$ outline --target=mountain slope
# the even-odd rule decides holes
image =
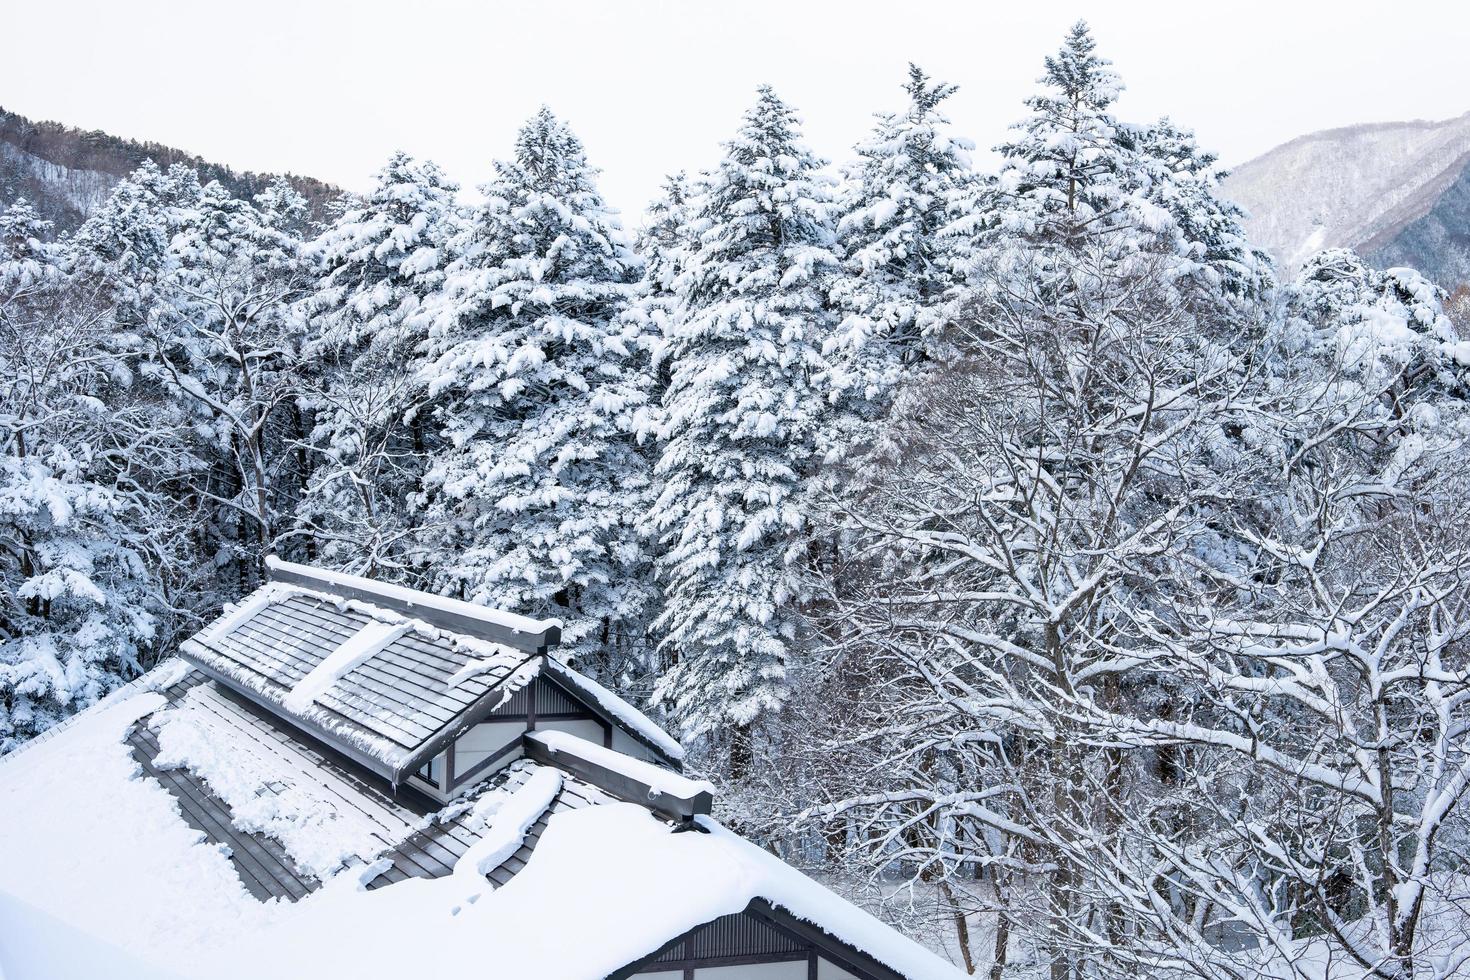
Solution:
[[[1250,213],[1247,226],[1255,241],[1272,252],[1288,275],[1318,248],[1352,247],[1379,264],[1410,264],[1451,288],[1462,280],[1470,258],[1464,238],[1470,230],[1470,115],[1447,120],[1370,124],[1323,131],[1300,137],[1238,167],[1225,184],[1225,192]]]
[[[1428,210],[1390,236],[1380,235],[1361,245],[1363,253],[1381,267],[1407,265],[1415,267],[1446,288],[1452,290],[1470,282],[1470,164],[1466,164],[1437,197]]]
[[[118,181],[150,157],[162,168],[181,162],[198,170],[203,181],[217,180],[235,196],[249,199],[268,185],[275,175],[237,171],[162,144],[128,140],[97,131],[86,131],[53,122],[36,122],[0,108],[0,208],[21,196],[29,200],[44,217],[55,222],[59,231],[74,229],[91,209],[104,200]],[[327,203],[340,194],[340,190],[317,179],[286,174],[286,178],[308,200],[318,217]]]

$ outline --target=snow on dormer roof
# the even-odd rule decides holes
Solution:
[[[560,639],[559,621],[533,619],[349,575],[268,559],[272,580],[179,647],[181,656],[208,676],[397,784],[544,671],[674,765],[683,755],[679,746],[636,709],[563,664],[549,661],[544,653]]]

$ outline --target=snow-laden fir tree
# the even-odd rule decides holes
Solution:
[[[1131,156],[1120,146],[1117,122],[1110,111],[1121,90],[1121,82],[1107,60],[1095,55],[1095,43],[1086,24],[1079,21],[1070,31],[1061,49],[1045,59],[1045,71],[1039,81],[1045,88],[1025,101],[1031,115],[1015,126],[1017,136],[996,148],[1004,159],[997,190],[999,211],[991,225],[1000,236],[1021,236],[1034,241],[1069,241],[1085,235],[1094,235],[1133,218],[1128,200]]]
[[[68,280],[57,248],[43,244],[47,229],[23,200],[0,215],[0,753],[93,702],[136,672],[153,636],[161,603],[151,585],[144,516],[119,473],[129,465],[131,422],[112,416],[101,398],[124,372],[107,351],[108,321],[87,291]]]
[[[940,104],[956,91],[956,86],[934,81],[912,64],[905,87],[910,103],[903,112],[881,114],[872,135],[857,146],[858,161],[849,166],[838,202],[837,232],[845,254],[842,271],[832,285],[832,299],[842,319],[828,345],[833,387],[860,417],[870,420],[883,414],[902,378],[930,355],[927,346],[944,316],[944,304],[957,284],[957,236],[940,234],[951,223],[950,206],[976,183],[968,158],[974,144],[951,135]]]
[[[116,185],[110,195],[86,220],[73,239],[67,254],[70,264],[94,278],[113,309],[113,318],[119,330],[137,336],[147,329],[149,317],[159,297],[160,283],[176,260],[169,250],[170,242],[197,205],[201,191],[196,172],[179,164],[163,173],[150,159]]]
[[[1243,226],[1244,213],[1240,207],[1220,196],[1220,184],[1228,174],[1217,165],[1218,156],[1199,147],[1193,133],[1166,117],[1150,125],[1124,128],[1123,140],[1137,150],[1142,159],[1136,171],[1141,189],[1149,201],[1166,209],[1176,224],[1180,256],[1193,261],[1191,273],[1202,278],[1204,286],[1235,302],[1262,299],[1276,284],[1269,255],[1249,243]]]
[[[614,211],[605,205],[579,139],[546,108],[519,130],[512,159],[497,164],[496,178],[482,188],[485,198],[455,245],[461,256],[449,270],[431,332],[427,379],[444,443],[427,477],[436,522],[423,533],[423,548],[439,556],[433,568],[433,586],[476,602],[564,620],[563,650],[584,660],[639,633],[644,588],[635,519],[644,506],[648,470],[632,434],[634,415],[646,404],[648,387],[636,330],[621,315],[641,272]]]
[[[650,347],[658,381],[655,397],[660,400],[667,383],[667,366],[664,361],[665,339],[671,332],[672,315],[678,304],[677,282],[690,246],[686,238],[689,204],[694,191],[686,174],[680,172],[666,178],[659,194],[646,210],[644,226],[640,230],[636,244],[644,263],[644,274],[635,300],[628,306],[626,315],[634,321]]]
[[[819,171],[822,162],[801,143],[796,114],[765,86],[716,170],[705,176],[698,197],[689,204],[688,251],[676,287],[680,297],[666,341],[670,383],[663,400],[659,459],[655,468],[660,490],[648,520],[658,543],[657,567],[665,605],[656,623],[669,666],[656,693],[690,736],[733,728],[733,745],[746,745],[749,725],[779,708],[787,693],[786,668],[797,633],[798,569],[804,550],[800,534],[807,515],[803,489],[827,435],[827,402],[817,380],[826,368],[821,352],[834,323],[826,292],[839,263],[834,252],[831,188]]]
[[[297,532],[316,545],[321,561],[346,570],[417,581],[421,563],[414,558],[424,472],[436,443],[434,428],[426,417],[427,379],[421,368],[429,333],[425,301],[441,286],[457,217],[454,196],[457,188],[435,164],[398,152],[390,157],[367,194],[355,199],[307,251],[321,279],[300,306],[311,337],[306,354],[319,368],[304,402],[316,420],[311,439],[316,461],[297,513]]]
[[[1146,254],[1169,255],[1182,287],[1227,302],[1230,296],[1256,297],[1273,281],[1266,258],[1246,244],[1238,208],[1217,198],[1219,177],[1213,157],[1196,147],[1192,134],[1165,120],[1148,127],[1119,122],[1111,110],[1123,86],[1119,77],[1099,54],[1086,23],[1080,21],[1070,30],[1059,52],[1046,58],[1041,92],[1026,100],[1030,115],[1016,126],[1017,136],[996,148],[1005,160],[995,186],[977,206],[982,219],[959,218],[958,227],[979,226],[979,246],[993,253],[1010,249],[1018,240],[1026,242],[1027,268],[1015,270],[1022,277],[1066,279],[1075,275],[1075,263],[1065,255],[1084,247],[1107,247],[1112,262]]]
[[[637,247],[644,261],[644,279],[660,294],[673,296],[678,275],[682,267],[682,255],[688,250],[683,230],[687,224],[689,204],[696,189],[683,171],[666,177],[658,196],[647,208],[645,223],[637,237]]]

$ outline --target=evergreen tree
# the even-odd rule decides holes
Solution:
[[[667,177],[659,195],[647,208],[645,225],[638,236],[637,248],[644,262],[644,272],[636,300],[627,308],[627,314],[650,347],[655,370],[659,372],[656,399],[660,401],[668,380],[664,354],[667,336],[671,333],[672,316],[678,304],[677,282],[689,250],[689,243],[685,237],[692,191],[687,176],[682,172]]]
[[[321,366],[304,404],[316,417],[311,442],[316,452],[315,465],[297,514],[297,532],[317,547],[322,560],[341,568],[420,581],[423,562],[414,556],[424,475],[436,443],[426,415],[427,379],[420,369],[429,337],[425,302],[440,287],[450,255],[447,244],[456,227],[455,186],[436,165],[397,152],[388,160],[368,194],[354,201],[309,248],[310,257],[319,267],[320,281],[301,305],[312,335],[306,356]]]
[[[637,245],[644,262],[644,279],[659,293],[673,296],[677,278],[682,266],[682,256],[688,247],[683,231],[688,219],[688,209],[693,192],[687,175],[681,171],[666,178],[659,195],[649,206],[646,213],[647,220],[638,237]]]
[[[1107,60],[1095,54],[1095,43],[1085,22],[1076,23],[1058,53],[1046,59],[1041,92],[1026,101],[1031,114],[1017,126],[1018,136],[996,148],[1005,161],[981,222],[980,245],[993,253],[1007,251],[1027,264],[1016,274],[1048,281],[1074,280],[1088,271],[1078,266],[1076,256],[1090,249],[1106,265],[1141,256],[1165,257],[1181,287],[1228,305],[1233,297],[1255,298],[1273,284],[1267,259],[1246,243],[1238,208],[1215,197],[1220,175],[1214,168],[1214,157],[1199,150],[1191,134],[1166,120],[1142,128],[1117,121],[1111,109],[1123,86]]]
[[[1110,110],[1123,86],[1107,60],[1095,55],[1095,43],[1085,22],[1075,24],[1057,54],[1045,58],[1045,72],[1039,81],[1045,88],[1025,101],[1032,114],[1017,125],[1018,137],[995,148],[1004,158],[997,189],[997,213],[990,223],[991,230],[1000,237],[1020,236],[1034,243],[1074,243],[1079,237],[1132,226],[1138,219],[1137,200],[1127,201],[1133,161],[1120,141],[1118,124]]]
[[[48,228],[22,200],[0,215],[0,404],[0,672],[0,754],[92,702],[137,672],[155,634],[161,603],[154,591],[147,556],[147,523],[118,471],[127,467],[131,421],[112,416],[102,398],[122,371],[106,350],[106,322],[84,292],[74,295],[58,249],[42,243]]]
[[[473,601],[564,620],[563,651],[584,661],[641,633],[642,556],[633,521],[642,508],[649,477],[632,435],[634,416],[646,402],[648,383],[637,356],[638,337],[620,314],[639,280],[639,264],[613,212],[603,203],[580,141],[549,110],[543,108],[519,131],[512,160],[497,164],[497,177],[483,188],[486,199],[455,246],[462,255],[448,273],[430,338],[429,392],[445,443],[426,479],[440,526],[429,531],[424,545],[441,557],[434,570],[434,585]]]
[[[716,170],[705,177],[697,199],[689,203],[688,250],[676,287],[680,298],[666,340],[671,381],[663,401],[660,456],[655,468],[660,491],[649,518],[661,550],[656,561],[665,604],[656,623],[669,664],[656,692],[691,736],[734,725],[735,749],[748,745],[746,728],[780,706],[786,694],[786,665],[796,638],[797,571],[804,552],[800,536],[806,513],[801,493],[826,438],[827,404],[816,380],[826,368],[821,352],[834,320],[826,296],[829,278],[836,270],[830,184],[817,173],[822,163],[800,142],[796,114],[765,86]]]
[[[90,275],[112,307],[117,328],[135,339],[121,341],[137,345],[146,330],[164,279],[177,258],[169,252],[170,240],[182,229],[184,220],[197,206],[201,191],[196,172],[177,164],[164,174],[150,159],[117,185],[109,197],[81,226],[68,249],[71,264]]]
[[[1220,182],[1228,175],[1217,166],[1217,155],[1200,149],[1191,131],[1178,126],[1166,117],[1149,126],[1136,128],[1126,140],[1138,150],[1145,164],[1137,169],[1145,176],[1144,192],[1148,200],[1166,209],[1178,228],[1181,254],[1193,260],[1196,273],[1204,277],[1208,286],[1237,301],[1259,300],[1276,285],[1269,255],[1249,244],[1242,223],[1245,213],[1235,204],[1219,197]]]
[[[950,136],[940,105],[957,87],[935,82],[912,64],[906,89],[911,103],[904,112],[881,115],[872,135],[857,147],[859,161],[849,167],[839,206],[838,232],[845,254],[842,273],[833,284],[832,299],[843,317],[827,353],[834,356],[833,387],[854,399],[859,412],[869,420],[882,414],[904,374],[929,356],[925,345],[943,318],[943,305],[956,285],[955,238],[939,234],[950,223],[949,206],[975,183],[968,156],[972,143]]]

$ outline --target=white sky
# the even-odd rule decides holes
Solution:
[[[1118,111],[1129,121],[1171,114],[1231,164],[1307,131],[1366,121],[1450,117],[1470,110],[1470,2],[1252,0],[1148,2],[815,2],[811,0],[581,0],[457,3],[446,0],[246,0],[0,0],[0,105],[24,115],[165,143],[238,168],[306,173],[358,190],[395,147],[436,160],[465,186],[486,180],[492,159],[507,153],[516,127],[544,101],[573,125],[603,173],[603,192],[632,225],[667,171],[709,167],[763,80],[800,110],[810,145],[829,158],[844,160],[877,109],[899,108],[908,60],[962,88],[949,104],[955,127],[983,150],[999,142],[1069,24],[1084,15],[1128,86]]]

